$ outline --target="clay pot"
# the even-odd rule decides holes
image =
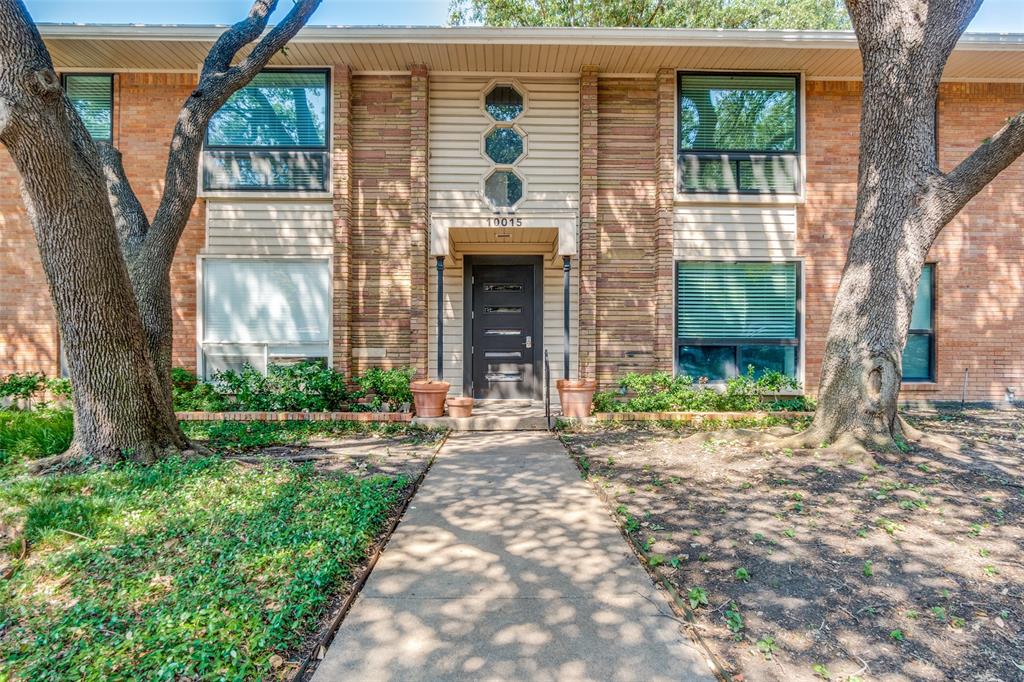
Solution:
[[[433,380],[419,380],[410,382],[410,389],[413,395],[416,415],[420,417],[440,417],[444,415],[445,400],[450,386],[448,382]]]
[[[472,416],[473,398],[469,397],[451,397],[447,399],[448,414],[451,418],[467,418]]]
[[[590,416],[593,400],[593,396],[596,389],[596,380],[580,380],[560,379],[556,383],[561,405],[562,416],[572,418],[581,418]]]

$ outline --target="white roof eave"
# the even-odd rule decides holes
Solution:
[[[306,26],[292,42],[325,43],[340,42],[355,43],[562,45],[646,46],[661,47],[711,46],[722,47],[813,49],[858,49],[856,38],[852,31],[799,31],[775,30],[636,28],[564,28],[542,27],[517,28],[465,27],[414,27]],[[125,25],[42,23],[37,26],[42,37],[49,40],[76,39],[151,41],[213,42],[228,26],[222,25]],[[966,33],[959,42],[956,49],[975,51],[1024,51],[1024,33]]]

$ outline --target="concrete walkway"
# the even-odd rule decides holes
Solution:
[[[381,680],[597,680],[601,681],[714,680],[703,658],[672,616],[669,605],[634,557],[603,504],[587,486],[555,437],[548,432],[456,433],[449,438],[313,677],[314,682]]]

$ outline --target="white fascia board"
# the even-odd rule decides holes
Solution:
[[[858,49],[856,38],[852,31],[830,31],[639,28],[566,28],[544,27],[516,28],[468,27],[414,27],[306,26],[298,34],[292,42],[326,43],[337,42],[357,43],[563,45],[647,46],[662,47],[685,46],[747,47],[815,49]],[[38,24],[41,35],[47,39],[74,39],[186,41],[213,42],[228,26],[62,24]],[[1024,50],[1024,33],[967,33],[960,39],[957,48],[961,50]]]

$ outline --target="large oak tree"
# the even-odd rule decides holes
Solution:
[[[308,20],[322,0],[297,0],[284,19],[270,31],[265,30],[278,0],[254,0],[247,17],[227,29],[212,46],[203,64],[197,85],[183,104],[172,132],[161,200],[152,220],[145,214],[124,173],[117,149],[95,144],[63,90],[49,54],[22,0],[0,0],[0,142],[6,147],[22,179],[22,192],[52,296],[74,393],[75,436],[64,460],[86,454],[108,463],[128,457],[145,463],[190,446],[174,416],[170,387],[172,325],[169,268],[196,198],[199,158],[209,119],[233,93],[250,81]],[[37,469],[56,464],[53,459],[40,462]]]
[[[834,304],[821,371],[817,408],[811,429],[793,439],[795,444],[814,445],[824,442],[881,448],[892,447],[894,438],[912,433],[897,415],[897,402],[902,376],[901,357],[907,338],[917,285],[927,253],[941,231],[978,192],[1024,152],[1024,112],[1017,114],[948,173],[938,167],[936,134],[939,81],[952,50],[981,5],[983,0],[846,0],[862,56],[863,84],[856,211],[847,259]]]

